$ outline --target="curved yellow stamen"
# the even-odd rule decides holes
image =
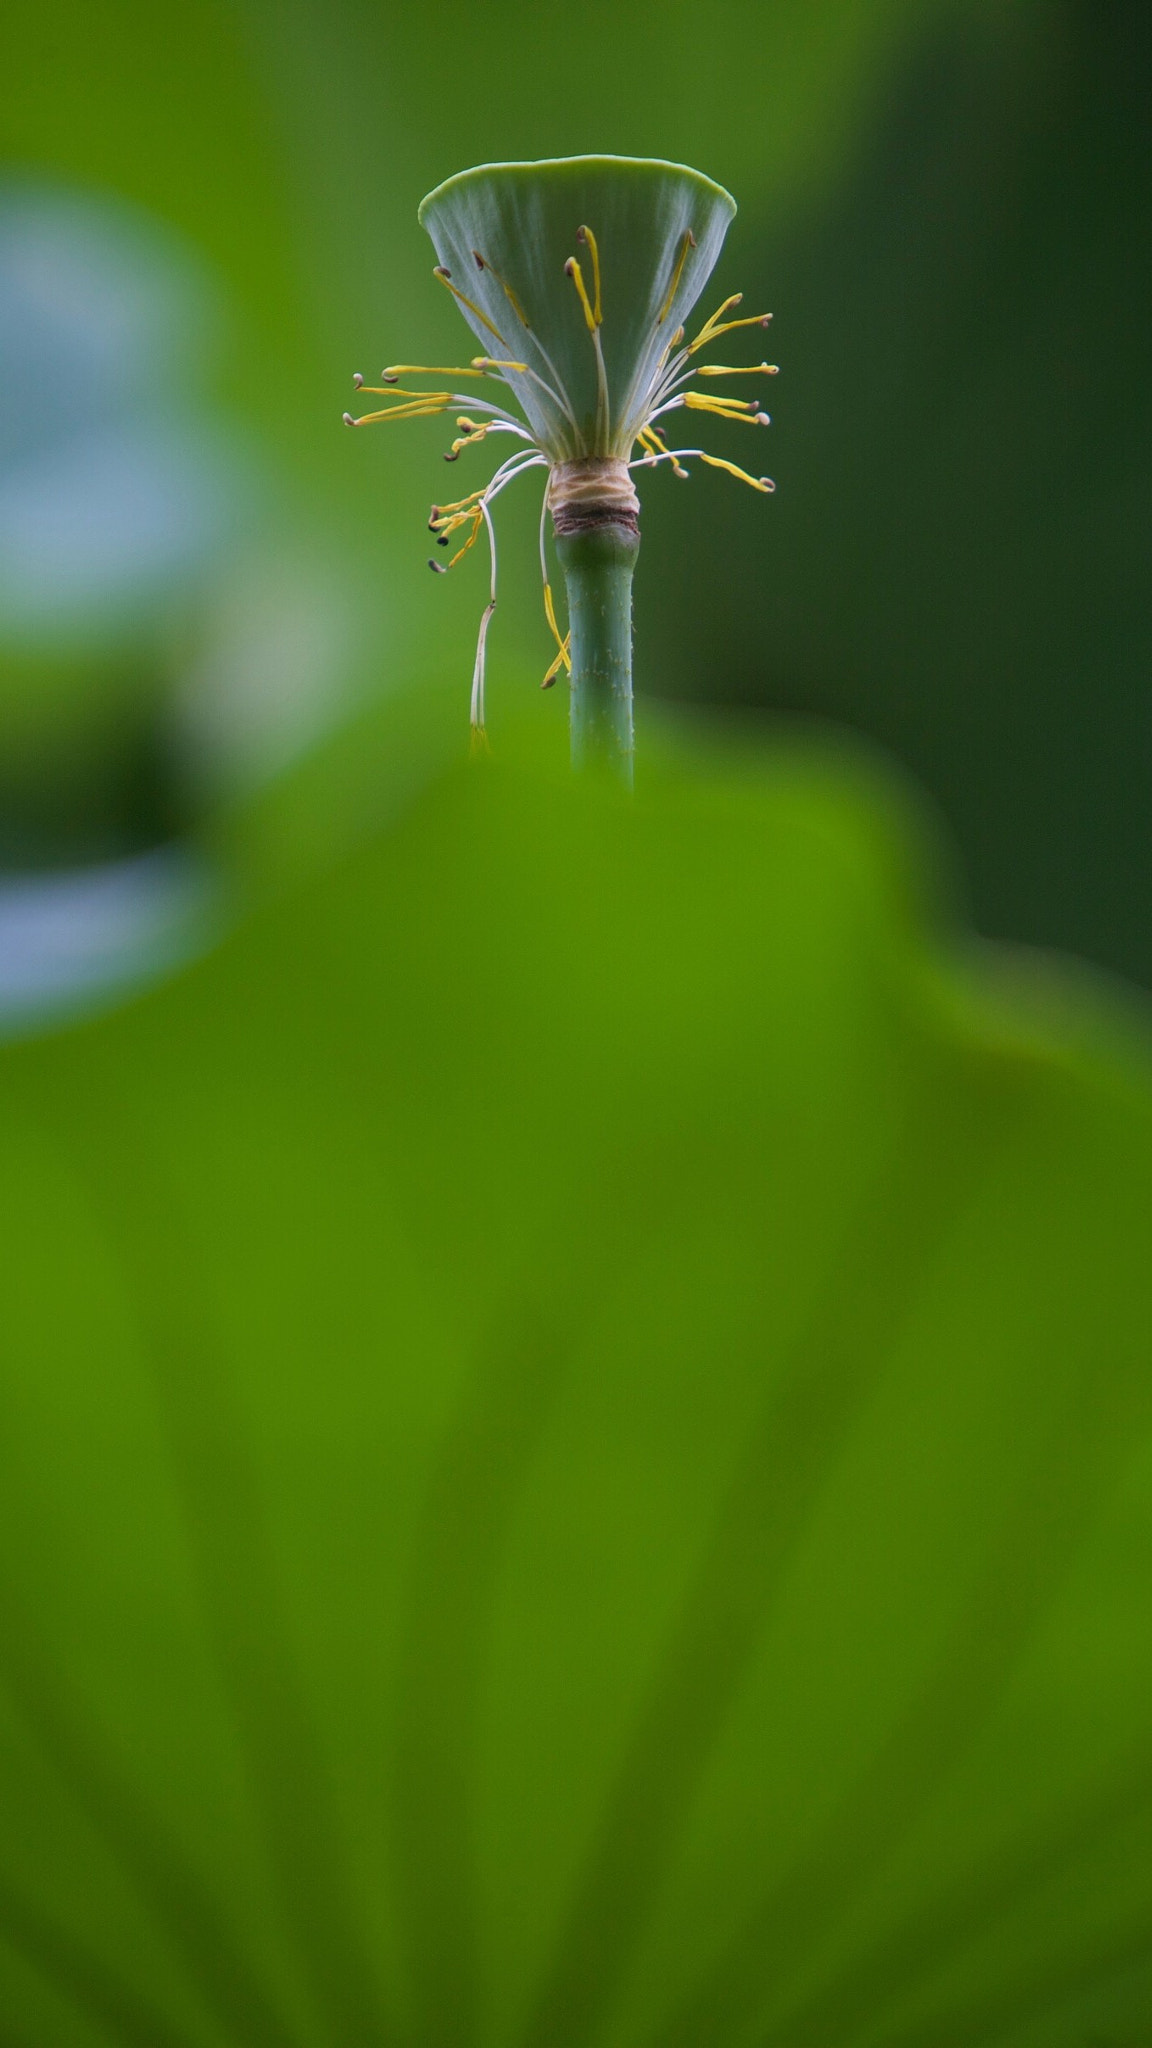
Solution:
[[[594,323],[598,327],[602,324],[601,277],[597,242],[592,230],[585,225],[577,230],[577,240],[589,248],[593,270],[594,298],[593,315]]]
[[[713,314],[708,317],[698,334],[690,345],[690,350],[700,346],[712,333],[717,324],[723,320],[726,314],[742,302],[743,293],[736,293],[729,296]]]
[[[678,289],[689,251],[697,246],[691,229],[685,231],[673,270],[670,283],[656,325],[663,324],[669,313]]]
[[[497,280],[525,329],[531,332],[530,323],[518,297],[499,271],[478,250],[473,250],[472,255],[479,269],[488,269]]]
[[[700,393],[688,392],[682,394],[684,405],[691,410],[705,412],[727,419],[752,424],[768,424],[768,416],[759,410],[758,402],[722,398]]]
[[[597,324],[584,281],[581,266],[576,258],[572,257],[565,262],[565,274],[572,279],[580,299],[588,329],[594,335],[597,330]]]
[[[481,370],[475,367],[439,365],[430,366],[412,363],[387,365],[381,373],[386,387],[390,387],[399,376],[410,374],[423,374],[448,375],[454,377],[475,377],[483,374]],[[377,387],[362,386],[366,389],[371,390]]]
[[[469,309],[487,330],[506,348],[507,344],[497,328],[477,304],[463,292],[453,281],[448,271],[442,265],[436,265],[433,274],[452,294],[459,302]]]
[[[471,533],[460,549],[450,559],[447,565],[449,569],[462,559],[477,542],[483,525],[482,517],[478,514],[474,521]]]
[[[739,303],[743,295],[737,294],[723,306],[688,347],[686,353],[691,355],[707,344],[725,334],[739,329],[757,326],[767,327],[772,318],[771,314],[748,316],[732,321],[721,321],[720,316],[730,305]]]
[[[772,493],[775,489],[774,480],[767,478],[756,478],[729,461],[698,451],[698,458],[708,465],[725,471],[759,491],[765,493]]]
[[[451,503],[437,504],[433,509],[433,518],[438,518],[442,515],[450,515],[473,507],[488,487],[484,486]]]
[[[396,419],[407,419],[440,416],[449,406],[442,401],[426,405],[408,404],[392,409],[388,409],[355,418],[349,414],[343,415],[346,423],[355,426],[378,423]]]
[[[648,455],[654,455],[657,460],[672,464],[672,475],[685,478],[689,472],[676,459],[654,426],[644,426],[640,432],[640,445]]]
[[[760,364],[744,366],[728,366],[709,364],[699,366],[693,374],[698,377],[721,377],[737,375],[755,374],[778,375],[778,365],[761,362]]]
[[[649,427],[642,430],[638,438],[640,443],[650,455],[671,461],[674,474],[681,479],[687,479],[689,473],[667,447],[656,428]]]
[[[467,539],[446,564],[432,560],[429,565],[438,573],[443,573],[455,566],[476,542],[484,522],[483,510],[478,506],[469,513],[461,513],[452,518],[441,521],[431,520],[430,527],[437,532],[439,542],[444,542],[450,534],[471,521],[471,530]]]
[[[561,662],[570,673],[570,662],[567,651],[571,635],[561,636],[556,619],[551,585],[545,580],[543,588],[545,610],[548,623],[559,650],[558,660],[549,674],[553,676]]]
[[[364,385],[357,388],[368,395],[385,395],[391,398],[420,401],[433,401],[451,403],[452,393],[445,391],[420,391],[407,389],[396,385],[387,385],[380,387],[372,387]]]
[[[457,420],[457,426],[465,430],[453,441],[446,460],[455,460],[464,449],[483,442],[490,430],[489,425],[480,425],[464,420]]]
[[[541,682],[541,689],[548,689],[553,685],[563,665],[567,673],[571,674],[570,645],[570,635],[565,637],[559,652],[550,666]]]

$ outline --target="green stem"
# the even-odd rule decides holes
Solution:
[[[565,575],[571,640],[570,723],[572,764],[575,769],[608,768],[631,787],[633,755],[631,590],[640,537],[630,525],[609,521],[556,537],[557,552]]]

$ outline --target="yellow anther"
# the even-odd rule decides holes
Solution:
[[[473,370],[482,373],[507,370],[526,372],[528,368],[527,364],[518,361],[495,359],[488,357],[480,356],[472,360]]]
[[[565,637],[559,652],[548,669],[541,683],[541,689],[547,689],[553,686],[562,665],[567,673],[571,674],[570,645],[570,635]]]
[[[755,401],[724,400],[697,393],[684,393],[684,403],[688,408],[710,413],[724,419],[749,424],[768,424],[768,416],[760,412]]]
[[[420,401],[452,402],[452,393],[445,391],[419,391],[403,388],[397,385],[387,385],[380,387],[360,386],[360,390],[370,395],[385,395],[391,398]]]
[[[387,409],[352,419],[349,415],[350,423],[357,426],[382,422],[397,419],[407,419],[438,416],[448,408],[444,401],[427,405],[406,404],[396,408]]]
[[[652,427],[642,430],[639,439],[641,444],[649,454],[659,459],[665,459],[671,462],[674,474],[681,479],[687,479],[689,473],[682,465],[674,454],[668,450],[658,430]]]
[[[765,328],[773,318],[771,314],[744,317],[735,321],[721,322],[719,315],[727,309],[723,306],[688,347],[687,353],[691,355],[703,346],[725,334],[739,329],[757,326]],[[741,295],[736,295],[735,299],[726,304],[739,303]]]
[[[771,493],[776,489],[772,478],[756,478],[729,461],[698,451],[699,458],[709,466],[723,470],[757,490],[764,493]]]
[[[598,328],[602,323],[601,277],[597,242],[592,230],[585,225],[580,227],[577,232],[577,240],[588,247],[593,267],[594,300],[593,311],[594,323]]]
[[[488,430],[486,428],[468,432],[454,439],[449,450],[443,458],[447,461],[455,461],[464,449],[482,442]]]
[[[765,362],[759,364],[744,366],[727,366],[711,364],[699,366],[694,373],[696,377],[722,377],[738,375],[756,374],[777,375],[779,366]]]
[[[503,346],[507,346],[502,335],[478,305],[470,298],[453,282],[449,273],[443,266],[436,265],[433,273],[462,305],[468,308],[481,323]]]
[[[589,331],[595,336],[597,326],[592,306],[587,293],[580,264],[576,258],[569,258],[565,264],[565,272],[573,281],[579,296]]]
[[[713,331],[717,324],[725,318],[726,314],[742,302],[743,293],[736,293],[729,296],[721,305],[705,322],[703,327],[690,346],[694,348],[700,345]]]
[[[697,247],[693,233],[690,229],[685,231],[675,263],[667,292],[656,324],[661,325],[667,317],[675,298],[690,249]]]
[[[429,530],[435,533],[443,541],[459,528],[475,518],[479,507],[474,504],[456,511],[432,517],[428,522]]]
[[[550,629],[560,651],[557,663],[549,673],[552,677],[561,663],[570,671],[570,663],[567,652],[570,636],[561,636],[556,619],[553,598],[550,584],[546,580],[543,587],[545,612]]]
[[[444,365],[430,366],[406,363],[386,366],[381,373],[386,387],[390,387],[399,376],[410,374],[431,374],[456,377],[472,377],[482,374],[478,369]],[[364,389],[376,389],[365,385]]]
[[[485,494],[486,486],[467,494],[460,501],[434,506],[432,523],[436,523],[445,518],[457,515],[469,516],[479,500]]]
[[[479,251],[472,250],[473,257],[478,267],[482,270],[488,269],[497,280],[525,329],[531,332],[530,324],[519,299],[502,275]]]
[[[473,518],[472,530],[461,548],[451,557],[445,566],[449,570],[458,563],[476,543],[483,526],[483,515],[478,509]]]

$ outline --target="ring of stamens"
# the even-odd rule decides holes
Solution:
[[[557,651],[541,685],[548,689],[562,670],[571,671],[571,636],[560,631],[548,574],[545,532],[549,509],[555,516],[573,490],[590,510],[600,503],[600,517],[635,517],[629,472],[668,463],[677,477],[687,479],[690,459],[727,473],[761,493],[773,492],[775,484],[701,448],[669,448],[660,420],[683,409],[749,425],[770,424],[758,401],[720,392],[686,389],[693,379],[777,374],[777,365],[763,362],[746,366],[692,362],[701,350],[731,331],[770,325],[771,314],[729,317],[742,302],[742,294],[729,295],[689,342],[682,324],[674,330],[658,358],[647,389],[629,423],[621,422],[614,437],[601,333],[604,317],[600,251],[593,229],[579,226],[575,240],[587,251],[591,267],[591,293],[577,255],[563,265],[574,286],[597,361],[597,410],[592,449],[583,444],[575,412],[559,375],[514,289],[479,250],[471,252],[478,269],[494,276],[544,370],[515,355],[491,317],[462,290],[442,264],[433,274],[500,346],[500,356],[476,355],[467,366],[396,364],[385,367],[380,387],[367,386],[359,373],[352,379],[356,390],[388,401],[379,411],[343,418],[350,427],[437,416],[466,405],[454,420],[458,432],[444,458],[450,462],[496,433],[511,434],[524,445],[499,465],[487,484],[452,503],[433,505],[428,525],[441,548],[466,529],[465,537],[446,562],[430,561],[430,567],[443,574],[471,551],[486,528],[490,555],[490,596],[481,619],[473,674],[472,719],[474,733],[483,741],[486,642],[496,602],[496,542],[490,507],[501,491],[530,468],[546,467],[549,476],[541,507],[540,552],[545,617]],[[520,417],[492,401],[444,389],[412,390],[399,381],[412,375],[494,381],[509,387],[513,376],[528,377],[548,399],[575,438],[576,454],[547,448]],[[697,240],[689,228],[681,237],[656,325],[668,319]],[[561,471],[576,481],[570,486],[561,481]]]

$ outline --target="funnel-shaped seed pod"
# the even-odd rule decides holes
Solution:
[[[631,579],[640,535],[634,471],[667,465],[682,479],[691,460],[726,472],[763,493],[773,483],[697,446],[669,446],[665,420],[697,411],[743,427],[770,424],[758,397],[738,397],[695,380],[774,374],[775,365],[696,363],[698,353],[732,330],[767,326],[770,315],[731,317],[741,295],[731,295],[688,341],[684,325],[717,261],[736,204],[723,188],[692,169],[658,160],[590,157],[482,166],[449,178],[422,202],[419,214],[439,257],[435,274],[454,298],[484,351],[462,367],[391,364],[378,387],[356,386],[387,401],[380,409],[344,420],[351,426],[454,414],[457,433],[444,457],[450,462],[496,436],[516,444],[485,486],[432,508],[429,525],[439,545],[457,549],[432,569],[452,568],[486,532],[491,564],[489,600],[482,617],[472,684],[472,727],[483,737],[485,652],[496,596],[496,543],[490,508],[501,491],[531,469],[547,471],[539,541],[545,614],[557,651],[542,686],[566,670],[571,684],[573,761],[605,760],[629,778],[632,752]],[[548,575],[545,526],[550,512],[567,587],[571,630],[560,631]],[[442,389],[408,385],[411,376],[435,378]]]
[[[527,369],[506,374],[540,446],[555,464],[593,456],[627,460],[648,412],[648,402],[675,333],[683,325],[714,267],[736,207],[728,192],[694,170],[654,160],[585,157],[539,163],[485,166],[453,176],[422,201],[420,217],[434,244],[443,275],[486,353],[525,362]]]

